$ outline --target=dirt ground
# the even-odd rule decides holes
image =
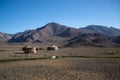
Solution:
[[[20,61],[5,63],[1,63],[0,66],[0,80],[119,80],[120,78],[120,59],[116,58],[117,59],[112,59],[98,58],[100,59],[92,58],[66,58],[62,59],[56,59],[42,60],[24,61]]]
[[[120,48],[118,47],[96,47],[84,46],[72,48],[59,48],[59,50],[57,51],[37,50],[37,54],[33,54],[30,56],[26,56],[21,50],[21,48],[26,44],[8,44],[0,43],[0,60],[3,59],[12,59],[17,58],[19,59],[28,57],[29,58],[35,58],[45,56],[54,56],[52,55],[59,56],[83,56],[83,57],[71,57],[63,58],[51,59],[33,60],[28,60],[12,61],[0,62],[0,80],[119,80],[120,78],[120,57],[119,59],[120,53]],[[41,47],[45,48],[45,46],[33,44],[35,45],[31,45],[33,46]],[[85,57],[84,56],[88,56],[91,57],[92,55],[92,58]],[[113,52],[111,55],[111,51]],[[100,58],[97,58],[98,57]]]

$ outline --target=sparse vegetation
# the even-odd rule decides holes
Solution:
[[[63,47],[61,48],[57,51],[47,51],[45,46],[44,48],[41,44],[38,45],[37,43],[37,47],[42,47],[45,49],[43,50],[39,50],[38,49],[37,54],[32,54],[28,56],[28,54],[24,54],[20,49],[25,45],[23,44],[5,44],[1,46],[0,47],[0,80],[119,80],[120,78],[120,62],[119,64],[120,58],[120,51],[119,47],[95,47],[85,46],[64,48]],[[51,56],[56,56],[56,58],[55,59],[51,59]],[[30,44],[34,46],[36,45],[34,44]]]

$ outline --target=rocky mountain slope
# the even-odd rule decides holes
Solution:
[[[8,41],[12,36],[12,35],[0,32],[0,41]]]
[[[69,40],[68,39],[68,44],[65,46],[74,46],[85,45],[90,46],[88,45],[95,46],[100,46],[105,45],[103,46],[109,45],[113,45],[114,44],[113,37],[106,36],[102,34],[98,33],[85,33],[81,34],[78,36]]]
[[[40,42],[51,41],[51,42],[55,41],[55,38],[57,42],[62,41],[73,38],[73,37],[78,36],[79,32],[77,29],[68,27],[63,25],[61,25],[57,23],[51,22],[53,23],[49,23],[44,26],[40,28],[38,28],[34,30],[28,30],[21,33],[18,33],[13,36],[9,41],[10,42]]]

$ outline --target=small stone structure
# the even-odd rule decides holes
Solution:
[[[24,53],[37,53],[36,48],[37,47],[31,47],[28,45],[24,47],[23,46],[22,51],[24,51]]]
[[[56,50],[57,52],[58,48],[58,47],[54,45],[50,45],[52,46],[47,47],[47,50]]]

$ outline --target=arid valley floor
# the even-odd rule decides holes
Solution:
[[[24,44],[6,43],[0,43],[0,80],[119,80],[120,78],[120,47],[93,47],[89,46],[73,47],[60,47],[58,51],[54,51],[40,50],[37,51],[37,54],[32,54],[29,56],[25,54],[21,51],[21,48],[26,45]],[[31,46],[46,48],[47,47],[40,44],[31,44]],[[52,56],[56,56],[59,58],[53,59],[49,58]],[[112,54],[111,52],[112,50]]]

